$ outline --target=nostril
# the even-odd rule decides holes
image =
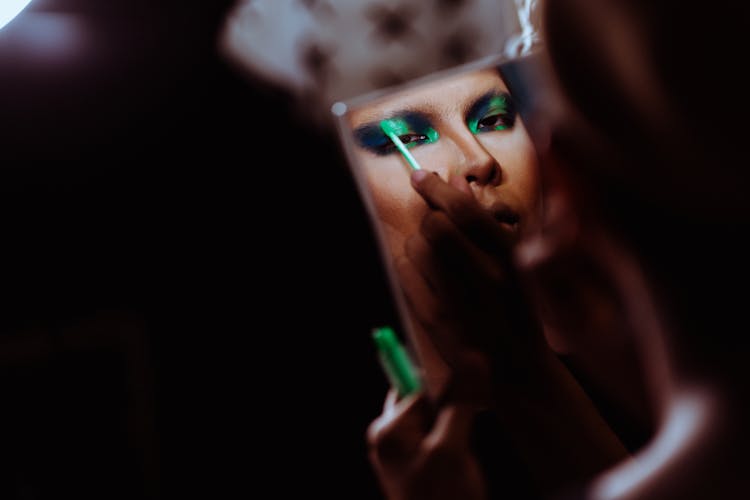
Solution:
[[[500,183],[502,179],[502,173],[501,169],[497,167],[493,167],[488,184],[496,185]]]
[[[502,170],[493,165],[492,167],[488,168],[481,172],[474,171],[474,173],[465,174],[465,178],[468,184],[474,183],[483,184],[496,185],[500,183],[502,176]]]

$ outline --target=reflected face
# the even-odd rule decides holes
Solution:
[[[351,110],[350,118],[360,162],[371,190],[378,216],[384,227],[390,250],[394,256],[402,255],[405,239],[418,230],[418,225],[428,209],[425,203],[410,185],[410,169],[406,161],[380,127],[381,120],[389,119],[398,125],[401,140],[424,169],[436,172],[447,181],[454,176],[461,176],[466,180],[480,204],[490,210],[503,226],[517,234],[537,220],[539,189],[536,152],[516,111],[506,85],[496,70],[488,69],[455,76],[402,92]]]

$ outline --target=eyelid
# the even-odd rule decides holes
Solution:
[[[510,103],[505,96],[496,96],[488,103],[488,107],[483,114],[482,118],[496,114],[503,113],[512,113],[512,107]]]
[[[493,94],[486,94],[477,100],[471,108],[466,121],[468,128],[474,135],[483,132],[478,129],[479,122],[487,117],[499,115],[506,115],[514,117],[516,113],[510,95],[505,92],[501,92]],[[504,130],[512,126],[512,124],[502,129],[490,129],[493,130]]]
[[[411,115],[401,116],[384,120],[381,124],[385,122],[391,122],[395,127],[401,131],[400,137],[411,135],[424,136],[427,138],[425,142],[431,143],[437,141],[439,134],[427,117],[420,114],[413,114]]]
[[[397,150],[392,141],[385,134],[379,125],[366,124],[356,128],[354,132],[355,139],[359,146],[378,155],[384,156],[396,152]],[[405,129],[401,137],[408,135],[423,136],[427,138],[406,143],[407,147],[413,147],[436,142],[439,138],[439,134],[430,122],[416,120],[422,123],[415,124],[412,120],[405,119],[403,116],[393,119],[402,121]]]

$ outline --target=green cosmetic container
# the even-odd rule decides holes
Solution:
[[[389,327],[381,327],[373,330],[373,338],[378,351],[378,356],[382,367],[392,387],[397,390],[399,397],[404,397],[420,391],[422,387],[421,381],[417,370],[406,350],[397,337],[393,329]]]

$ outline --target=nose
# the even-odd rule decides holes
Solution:
[[[461,159],[458,163],[457,168],[457,174],[463,176],[469,185],[475,185],[479,186],[486,185],[496,186],[502,182],[502,170],[500,165],[496,159],[486,150],[473,134],[466,131],[458,137],[454,138],[457,146],[461,153],[460,155]]]

